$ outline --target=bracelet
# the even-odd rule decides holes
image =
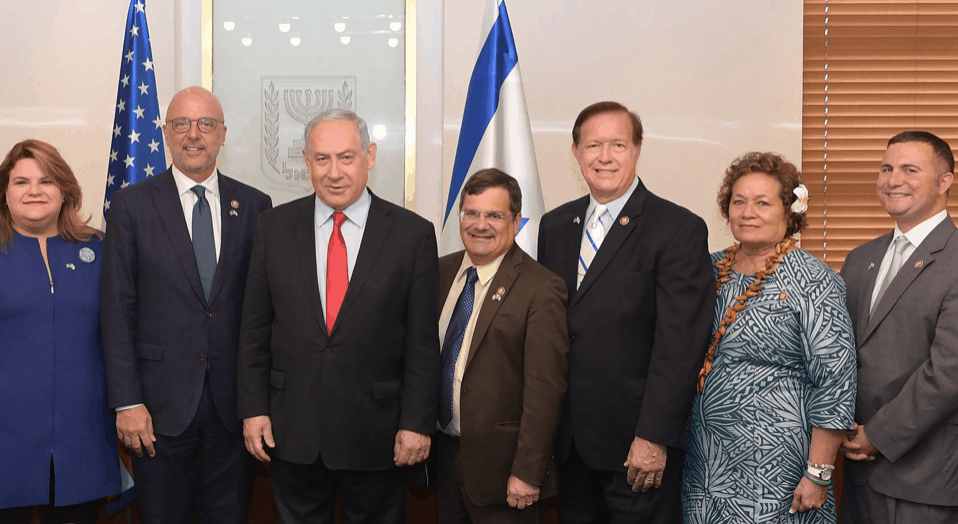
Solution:
[[[805,478],[806,478],[815,484],[819,486],[826,487],[832,484],[832,480],[824,481],[813,477],[807,470],[804,474]]]
[[[807,460],[807,466],[815,469],[832,471],[836,468],[834,465],[826,464],[817,464]]]

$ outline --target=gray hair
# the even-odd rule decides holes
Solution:
[[[345,120],[355,123],[360,140],[363,154],[366,155],[370,141],[366,122],[354,112],[344,109],[333,108],[322,112],[309,121],[305,128],[304,137],[307,154],[310,153],[310,144],[309,137],[314,127],[325,121],[338,120]]]

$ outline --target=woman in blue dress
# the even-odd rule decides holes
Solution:
[[[0,166],[0,354],[0,523],[29,523],[35,505],[43,523],[93,523],[96,519],[96,500],[120,492],[120,476],[114,417],[108,408],[99,323],[99,299],[101,235],[78,217],[82,202],[81,189],[72,171],[54,147],[38,140],[26,140],[14,146]]]
[[[683,482],[684,523],[836,523],[836,512],[831,475],[844,430],[852,429],[857,377],[853,330],[845,305],[845,288],[839,276],[819,259],[796,247],[792,237],[806,226],[807,192],[796,167],[777,154],[750,153],[734,161],[727,171],[717,200],[737,242],[734,246],[712,255],[718,287],[712,343],[700,377],[700,393],[693,405]]]

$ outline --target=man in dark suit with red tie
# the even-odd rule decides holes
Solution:
[[[571,350],[568,392],[555,454],[560,464],[560,505],[564,524],[633,522],[673,524],[679,520],[681,475],[684,460],[685,430],[695,392],[695,380],[708,345],[715,301],[715,281],[707,248],[707,228],[701,217],[650,192],[635,174],[642,143],[642,126],[638,116],[616,102],[600,102],[584,109],[574,123],[572,151],[591,192],[544,215],[539,228],[538,260],[565,280],[569,293],[568,319]]]
[[[193,86],[175,95],[167,110],[164,136],[174,164],[168,171],[117,192],[111,202],[104,251],[101,286],[101,317],[110,406],[117,409],[116,425],[120,442],[134,451],[133,465],[141,514],[145,523],[189,523],[193,517],[200,523],[246,523],[255,465],[246,452],[236,411],[236,362],[240,318],[255,224],[260,213],[272,206],[268,195],[217,172],[214,162],[227,134],[222,107],[212,92]]]
[[[338,494],[344,523],[405,523],[406,466],[426,460],[436,422],[440,363],[437,331],[437,247],[433,225],[418,215],[376,197],[366,187],[369,170],[375,166],[376,144],[370,143],[366,123],[353,112],[338,109],[323,112],[306,125],[304,155],[315,193],[263,213],[256,231],[243,314],[239,369],[239,408],[248,450],[261,461],[270,461],[274,497],[281,522],[332,522]]]

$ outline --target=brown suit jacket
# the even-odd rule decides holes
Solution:
[[[461,467],[464,486],[471,502],[478,506],[505,504],[507,482],[510,475],[540,487],[540,498],[555,496],[558,490],[553,451],[567,386],[569,347],[566,313],[567,297],[564,281],[514,245],[506,254],[481,304],[465,368],[460,394]],[[445,301],[464,256],[464,250],[439,259],[440,303]]]

